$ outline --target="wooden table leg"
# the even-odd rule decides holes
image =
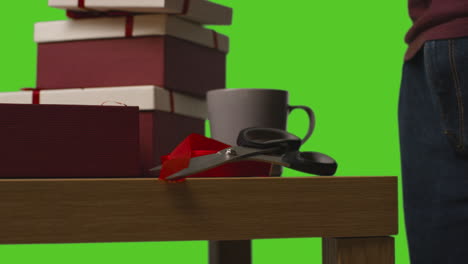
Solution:
[[[209,241],[209,264],[252,264],[251,255],[251,240],[240,240],[238,241]]]
[[[362,238],[323,238],[322,240],[323,264],[395,264],[394,237],[364,237]]]

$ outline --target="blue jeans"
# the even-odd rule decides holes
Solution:
[[[428,41],[413,59],[404,63],[398,110],[402,178],[405,221],[411,264],[453,264],[468,263],[468,38]]]

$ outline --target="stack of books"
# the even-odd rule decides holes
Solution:
[[[35,88],[14,92],[0,93],[0,104],[4,107],[22,107],[23,112],[31,113],[28,118],[22,120],[17,114],[2,122],[23,122],[22,128],[30,127],[29,132],[16,125],[0,133],[0,138],[7,137],[13,133],[24,139],[29,138],[33,133],[43,145],[29,144],[38,153],[46,153],[48,149],[42,149],[49,144],[56,146],[52,151],[62,150],[63,157],[74,151],[79,153],[73,156],[77,165],[89,171],[77,170],[82,177],[90,176],[107,177],[154,176],[149,169],[161,164],[161,157],[169,153],[191,133],[205,134],[206,108],[206,91],[225,88],[226,72],[226,57],[229,50],[229,38],[203,26],[206,25],[231,25],[233,9],[204,0],[49,0],[49,6],[66,10],[68,19],[63,21],[40,22],[35,25],[35,41],[38,45],[37,62],[37,82]],[[46,177],[57,176],[52,170],[46,173],[38,164],[44,164],[48,155],[40,155],[31,168],[15,175],[42,176]],[[76,125],[63,128],[76,143],[71,145],[63,139],[45,135],[60,126],[69,115]],[[99,156],[109,157],[109,164],[115,161],[114,168],[98,174],[97,166],[110,166],[99,162]],[[101,116],[103,111],[119,108],[112,119],[117,123],[111,126]],[[55,120],[46,116],[33,117],[39,109],[45,109],[44,113],[55,111]],[[126,164],[121,155],[112,160],[112,153],[126,152],[133,157]],[[95,115],[90,112],[78,119],[80,109],[94,109]],[[32,151],[23,143],[20,151],[26,155]],[[112,138],[103,139],[104,134],[110,133],[123,134]],[[0,178],[12,173],[1,171],[5,164],[0,164]],[[100,136],[89,142],[89,132]],[[96,149],[106,148],[110,153],[97,153]],[[138,112],[133,119],[127,116],[137,108]],[[28,126],[32,119],[41,120],[41,125],[37,122]],[[123,163],[132,168],[127,170],[120,168]],[[82,147],[73,149],[78,141]],[[122,116],[122,122],[118,122],[119,112]],[[95,151],[96,155],[89,155],[88,151]],[[62,141],[62,148],[57,144],[57,140]],[[64,168],[58,168],[54,172],[61,172]],[[17,145],[9,144],[12,149]]]

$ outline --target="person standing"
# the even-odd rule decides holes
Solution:
[[[426,264],[430,263],[453,264],[466,263],[468,259],[468,0],[408,0],[409,15],[413,23],[405,37],[408,48],[405,54],[398,105],[398,116],[405,223],[411,264]]]

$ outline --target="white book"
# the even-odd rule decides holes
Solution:
[[[142,86],[109,87],[91,88],[60,89],[42,90],[39,93],[39,104],[46,104],[75,105],[113,105],[118,106],[123,104],[127,106],[138,106],[141,111],[153,111],[157,110],[167,112],[171,112],[171,110],[176,114],[207,120],[207,110],[206,101],[204,100],[173,92],[173,109],[171,109],[171,99],[170,91],[157,86],[149,85]],[[16,92],[0,92],[0,103],[29,104],[33,102],[33,91],[20,91]]]
[[[232,8],[221,5],[205,0],[49,0],[48,5],[55,8],[79,11],[98,11],[102,12],[111,11],[118,11],[140,13],[165,13],[177,15],[188,20],[203,24],[220,25],[230,25],[232,22]]]
[[[102,17],[96,18],[42,22],[35,23],[34,38],[36,43],[58,42],[97,39],[118,38],[128,37],[128,29],[127,25],[128,21],[126,17]],[[164,14],[152,15],[139,15],[133,16],[132,29],[131,37],[151,36],[168,35],[189,41],[206,47],[215,48],[225,52],[229,52],[229,37],[211,30],[207,29],[200,25],[192,23],[174,16]]]

